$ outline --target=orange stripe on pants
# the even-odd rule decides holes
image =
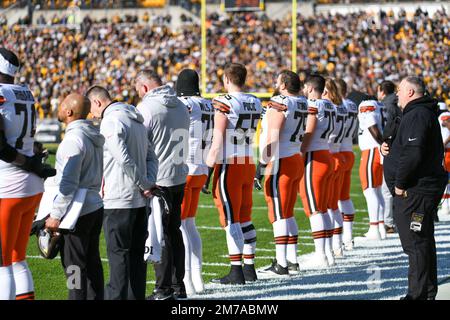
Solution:
[[[332,153],[331,155],[333,159],[334,163],[334,170],[330,177],[328,185],[329,187],[327,206],[327,208],[335,210],[338,209],[338,203],[340,195],[342,183],[343,183],[345,166],[345,157],[340,153]]]
[[[281,219],[287,219],[294,216],[294,208],[297,197],[297,189],[304,171],[304,161],[300,154],[297,154],[290,157],[280,159],[269,163],[266,169],[264,188],[265,199],[268,206],[268,216],[271,223]]]
[[[215,165],[213,184],[213,188],[214,192],[213,196],[216,207],[218,208],[221,226],[225,227],[230,224],[235,223],[242,223],[251,221],[253,181],[256,171],[256,167],[250,158],[247,158],[244,163],[219,164]]]
[[[42,194],[38,194],[33,196],[22,198],[10,198],[0,199],[0,229],[1,251],[1,257],[0,266],[8,266],[15,262],[17,262],[25,260],[28,241],[31,228],[34,218],[35,210],[39,204]]]
[[[445,152],[445,163],[444,163],[446,171],[449,172],[450,172],[450,149],[446,149]]]
[[[337,190],[341,190],[340,193],[339,200],[345,201],[350,199],[350,195],[351,179],[352,170],[355,160],[355,156],[353,152],[342,152],[340,153],[345,159],[344,166],[342,183],[340,188]]]
[[[188,175],[187,178],[184,193],[183,201],[181,207],[181,219],[183,220],[187,218],[192,218],[196,216],[196,212],[198,207],[199,198],[201,190],[207,179],[207,175]]]
[[[368,188],[376,188],[382,185],[383,175],[383,170],[382,166],[380,162],[380,155],[377,147],[369,150],[362,150],[361,155],[361,159],[359,171],[362,189],[364,190]]]
[[[327,182],[333,170],[333,163],[331,155],[328,150],[317,151],[307,152],[304,156],[305,171],[300,183],[299,190],[305,212],[308,217],[314,213],[319,212],[327,212],[327,197],[328,189]]]

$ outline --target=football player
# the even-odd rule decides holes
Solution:
[[[253,281],[257,279],[254,263],[256,244],[256,231],[252,221],[252,195],[253,181],[255,174],[255,165],[253,161],[253,139],[262,110],[260,100],[254,96],[242,92],[246,79],[247,71],[244,65],[237,63],[231,63],[225,66],[223,73],[223,81],[225,89],[228,93],[213,99],[213,105],[215,110],[213,139],[210,151],[207,158],[207,165],[211,167],[215,166],[213,182],[214,200],[219,212],[221,225],[225,229],[231,267],[230,274],[212,281],[224,284],[243,284],[247,281]],[[242,267],[242,255],[244,259],[244,266]]]
[[[304,265],[308,268],[313,268],[328,267],[329,263],[333,264],[334,260],[330,254],[326,255],[326,245],[328,234],[327,229],[331,223],[328,218],[327,211],[327,201],[328,185],[326,184],[333,170],[334,164],[329,149],[328,140],[335,127],[336,110],[332,103],[326,100],[321,99],[325,86],[325,79],[319,75],[311,75],[305,80],[304,94],[308,99],[308,113],[306,129],[301,148],[305,166],[305,171],[300,183],[300,194],[305,212],[309,218],[313,237],[315,245],[315,254],[313,258]],[[327,252],[332,248],[328,247]]]
[[[336,82],[340,95],[343,99],[343,107],[347,110],[347,115],[344,128],[344,134],[340,148],[340,153],[345,160],[344,163],[342,184],[338,189],[340,192],[338,205],[343,217],[343,242],[345,250],[353,250],[353,237],[352,232],[355,210],[350,196],[351,176],[353,165],[354,165],[355,157],[353,150],[353,138],[358,127],[358,106],[350,100],[345,98],[347,94],[347,86],[344,80],[338,79]]]
[[[384,239],[386,236],[386,232],[384,224],[384,201],[381,190],[383,175],[382,161],[379,149],[382,142],[382,133],[385,122],[384,111],[384,106],[375,99],[376,98],[368,97],[360,103],[358,116],[359,124],[359,130],[358,143],[361,150],[361,159],[359,171],[360,179],[364,195],[366,199],[368,210],[370,225],[369,230],[365,235],[367,239],[376,240]]]
[[[1,123],[0,134],[2,159],[0,165],[0,220],[0,299],[34,299],[34,287],[31,273],[26,261],[26,250],[36,207],[38,206],[43,192],[43,178],[55,175],[54,169],[46,171],[42,164],[40,155],[34,155],[34,137],[36,122],[35,100],[27,85],[14,85],[14,78],[19,68],[19,60],[14,53],[4,48],[0,48],[0,107]]]
[[[450,112],[445,112],[439,115],[439,121],[441,125],[441,133],[443,140],[445,151],[445,160],[444,162],[445,168],[449,175],[449,183],[446,188],[443,197],[441,208],[439,210],[439,214],[450,214]]]
[[[269,220],[273,227],[276,251],[276,258],[272,263],[271,267],[264,270],[279,275],[288,275],[289,271],[298,272],[297,251],[298,227],[294,215],[294,208],[297,197],[297,189],[304,170],[304,163],[300,151],[301,142],[306,128],[306,120],[308,116],[308,106],[306,98],[299,95],[301,85],[299,77],[296,73],[288,70],[282,70],[277,78],[275,91],[276,95],[270,99],[262,121],[262,133],[260,139],[260,150],[261,154],[260,163],[266,164],[264,190],[265,197],[268,207]]]
[[[330,150],[334,163],[334,170],[327,184],[329,189],[327,206],[329,219],[332,222],[328,229],[328,239],[332,239],[332,247],[334,257],[343,258],[342,238],[343,222],[342,214],[338,207],[338,202],[342,184],[345,165],[345,157],[339,152],[344,135],[345,124],[347,116],[347,110],[343,105],[343,101],[336,84],[333,79],[328,78],[325,85],[325,89],[322,95],[322,98],[333,103],[336,109],[336,120],[334,129],[330,135],[328,141]],[[328,261],[333,260],[331,257]],[[328,254],[331,251],[327,250]]]
[[[185,187],[183,201],[181,207],[181,228],[185,249],[185,272],[184,281],[187,295],[202,292],[204,287],[201,271],[202,271],[202,242],[195,224],[195,218],[199,200],[200,192],[207,179],[208,173],[208,168],[205,163],[205,155],[209,149],[212,137],[214,111],[210,101],[200,96],[199,79],[197,72],[190,69],[185,69],[179,74],[176,84],[176,88],[177,94],[188,109],[190,117],[189,140],[189,155],[187,159],[187,163],[189,170]]]

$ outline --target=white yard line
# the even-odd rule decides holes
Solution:
[[[377,241],[370,241],[360,237],[355,238],[355,246],[353,251],[346,252],[346,257],[342,259],[336,259],[336,265],[327,269],[305,270],[302,266],[312,254],[299,256],[301,274],[288,277],[278,277],[274,275],[258,273],[259,281],[241,286],[225,286],[214,284],[206,284],[208,294],[204,295],[193,296],[192,299],[230,299],[245,300],[268,299],[325,299],[372,300],[397,299],[406,293],[407,283],[407,256],[403,253],[398,234],[389,234],[387,240]],[[450,276],[450,267],[447,263],[450,259],[450,218],[445,217],[436,226],[435,236],[437,245],[438,269],[438,280],[440,281]],[[273,249],[261,249],[256,251],[265,252],[274,252]],[[272,257],[262,255],[259,259],[267,259]]]

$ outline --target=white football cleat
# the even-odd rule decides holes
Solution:
[[[332,252],[326,252],[326,257],[328,264],[328,266],[334,266],[335,264],[335,260],[334,256]]]
[[[202,293],[204,290],[204,282],[202,276],[201,270],[192,270],[191,272],[192,282],[196,293]]]
[[[383,223],[384,224],[379,224],[378,227],[380,235],[380,237],[382,240],[386,239],[387,235],[386,233],[385,224]]]
[[[370,227],[367,233],[364,235],[366,239],[371,240],[381,240],[381,236],[379,231],[378,226],[370,226]]]
[[[325,254],[318,254],[316,253],[309,259],[303,263],[300,264],[300,268],[303,269],[321,269],[329,267],[327,258]]]
[[[344,250],[341,246],[341,248],[335,249],[333,251],[334,257],[337,259],[341,259],[345,257],[344,254]]]
[[[447,206],[442,206],[438,211],[438,215],[449,215],[450,213],[450,211]]]
[[[186,294],[187,296],[194,295],[196,292],[190,276],[185,274],[185,276],[183,280],[185,286]]]
[[[343,247],[344,245],[344,250],[348,251],[352,251],[354,247],[354,242],[355,241],[351,240],[347,242],[344,242]]]

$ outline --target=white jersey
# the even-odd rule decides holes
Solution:
[[[201,175],[208,174],[208,169],[205,160],[211,145],[213,131],[214,111],[213,107],[210,101],[201,97],[195,96],[190,97],[183,97],[179,99],[186,105],[190,116],[189,139],[189,154],[187,159],[187,163],[189,170],[189,175]]]
[[[267,107],[269,109],[273,108],[283,113],[285,120],[283,127],[281,129],[279,139],[279,154],[278,158],[287,158],[300,152],[301,143],[303,138],[306,127],[306,121],[308,114],[308,107],[307,98],[300,96],[289,96],[277,95],[279,96],[272,97]],[[262,151],[267,144],[268,124],[268,120],[266,115],[264,115],[261,123],[262,130],[260,140],[260,151]]]
[[[260,100],[253,95],[242,93],[230,93],[213,99],[213,105],[216,111],[224,113],[227,117],[228,121],[224,141],[222,153],[222,161],[234,157],[253,157],[253,141],[258,122],[261,116],[262,109]]]
[[[347,116],[345,124],[345,130],[343,139],[340,148],[340,152],[353,152],[353,138],[358,127],[358,107],[355,103],[348,99],[344,99],[343,105],[347,111]]]
[[[375,140],[369,130],[370,127],[376,125],[381,133],[382,133],[386,121],[384,115],[384,105],[380,103],[375,100],[365,100],[360,103],[359,108],[358,118],[359,122],[359,133],[358,140],[359,146],[361,150],[367,150],[379,147],[379,143]]]
[[[3,119],[5,134],[8,144],[16,149],[22,154],[28,156],[33,156],[34,137],[36,126],[36,113],[34,104],[35,102],[33,95],[27,86],[4,84],[0,84],[0,113]],[[12,164],[0,160],[0,198],[22,198],[35,195],[44,191],[43,184],[43,180],[36,175],[25,171]]]
[[[314,114],[317,118],[317,124],[310,143],[306,151],[307,152],[322,150],[329,150],[329,146],[328,143],[330,135],[334,130],[336,119],[336,108],[330,101],[322,99],[316,100],[308,100],[308,114]]]
[[[329,137],[329,148],[331,153],[336,153],[340,152],[340,148],[345,134],[345,125],[348,114],[347,110],[343,104],[338,106],[334,105],[336,109],[336,119],[334,129]]]
[[[445,112],[441,114],[440,114],[438,119],[441,127],[441,134],[443,139],[443,143],[447,140],[450,135],[450,131],[447,127],[443,126],[443,121],[445,120],[449,120],[450,118],[450,112]],[[450,147],[450,143],[448,143],[445,145],[445,149],[449,149]]]

